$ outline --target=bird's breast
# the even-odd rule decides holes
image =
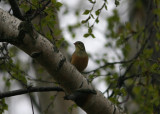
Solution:
[[[87,67],[88,63],[88,56],[86,53],[84,57],[84,55],[82,56],[80,56],[74,53],[72,56],[72,58],[71,62],[77,69],[78,70],[81,72]]]

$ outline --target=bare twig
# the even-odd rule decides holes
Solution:
[[[135,59],[131,59],[126,61],[112,62],[107,62],[103,65],[93,70],[86,72],[84,73],[87,74],[93,72],[95,72],[100,69],[102,68],[106,68],[104,67],[117,64],[126,64],[131,62]]]
[[[59,87],[30,87],[26,89],[21,89],[12,91],[4,92],[5,93],[0,93],[0,99],[8,97],[12,97],[13,96],[25,94],[29,92],[29,93],[34,92],[44,92],[55,91],[59,91],[57,92],[63,91],[63,89]]]

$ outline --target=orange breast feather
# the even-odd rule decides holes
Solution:
[[[81,72],[87,67],[88,63],[88,55],[84,56],[78,56],[74,53],[72,56],[71,63],[72,64],[77,68],[77,71],[78,69],[80,73]]]

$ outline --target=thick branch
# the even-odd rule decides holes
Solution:
[[[23,94],[34,92],[42,92],[55,91],[59,91],[57,92],[63,91],[63,89],[59,87],[32,87],[25,89],[21,89],[12,91],[4,92],[5,93],[0,93],[0,99],[8,97],[10,97]]]
[[[93,89],[92,85],[88,83],[87,79],[82,76],[82,74],[72,65],[66,60],[62,53],[58,50],[56,46],[52,44],[49,40],[36,32],[31,30],[30,28],[28,32],[26,29],[18,29],[22,22],[18,19],[14,17],[0,9],[0,35],[2,34],[3,34],[3,38],[7,38],[10,37],[17,40],[22,40],[21,43],[15,45],[29,55],[34,57],[34,59],[46,69],[54,79],[58,82],[60,86],[62,86],[66,94],[71,95],[69,94],[74,94],[74,92],[80,89],[84,90],[87,89],[93,90]],[[75,101],[79,106],[89,114],[118,114],[121,112],[119,108],[114,105],[107,99],[104,96],[101,92],[97,90],[96,93],[98,94],[89,94],[78,97]],[[21,30],[23,30],[23,34],[19,35],[20,31]],[[23,36],[23,38],[21,39],[17,36]],[[0,40],[1,40],[1,36],[0,36]],[[32,56],[35,55],[36,53],[36,56]]]
[[[18,5],[16,0],[8,0],[11,6],[13,13],[14,16],[22,20],[24,20],[24,18],[21,13]]]

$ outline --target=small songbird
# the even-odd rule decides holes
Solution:
[[[86,52],[84,44],[80,41],[78,41],[74,43],[75,47],[75,50],[72,56],[71,63],[72,64],[76,67],[79,72],[81,72],[87,67],[88,63],[88,54]]]

